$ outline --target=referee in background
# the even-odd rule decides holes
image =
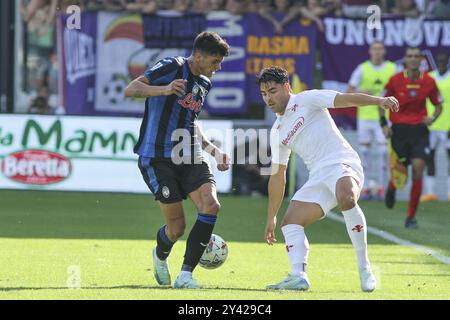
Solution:
[[[442,110],[442,99],[434,79],[427,74],[419,71],[422,56],[419,48],[406,48],[405,61],[405,70],[392,76],[386,86],[385,96],[394,96],[398,99],[400,106],[399,112],[390,113],[390,127],[384,115],[384,110],[380,110],[380,123],[386,138],[391,138],[392,148],[404,166],[412,165],[412,185],[410,193],[409,206],[405,223],[405,228],[417,229],[418,225],[415,217],[422,189],[423,172],[430,152],[429,145],[429,126],[436,121]],[[394,208],[396,189],[391,176],[385,197],[385,203],[388,209]],[[426,101],[428,97],[436,108],[432,116],[427,116]]]

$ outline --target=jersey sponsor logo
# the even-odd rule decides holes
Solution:
[[[72,170],[72,166],[70,160],[64,156],[60,154],[43,150],[22,150],[6,156],[1,165],[1,171],[7,178],[20,183],[35,185],[46,185],[63,181],[69,177]]]
[[[294,136],[299,129],[303,126],[304,122],[305,121],[303,116],[300,116],[302,117],[297,118],[295,122],[296,122],[294,126],[290,132],[288,134],[286,138],[282,140],[282,144],[286,146],[289,142]]]
[[[202,105],[202,103],[199,99],[199,101],[195,101],[193,98],[193,94],[191,93],[189,93],[184,99],[180,100],[178,100],[178,103],[184,108],[192,110],[195,112],[199,112]]]

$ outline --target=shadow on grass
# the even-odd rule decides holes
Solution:
[[[205,287],[201,289],[175,289],[172,287],[150,286],[138,285],[123,285],[121,286],[90,286],[78,288],[58,287],[0,287],[0,292],[25,291],[31,291],[54,290],[66,290],[70,291],[85,290],[170,290],[183,291],[187,290],[192,291],[192,290],[201,291],[218,290],[235,291],[258,292],[278,292],[276,291],[263,289],[245,288],[237,288],[215,287]]]
[[[158,204],[151,195],[130,194],[32,191],[0,190],[0,238],[55,239],[110,239],[133,240],[154,240],[158,229],[165,223]],[[222,207],[213,232],[222,236],[226,241],[264,243],[263,238],[267,212],[267,198],[242,197],[219,195]],[[433,245],[449,250],[450,237],[440,229],[450,222],[450,215],[434,213],[443,209],[432,203],[421,219],[428,219],[433,226],[430,230],[423,230],[419,233],[404,236],[408,240],[425,245]],[[329,219],[324,219],[306,228],[310,244],[340,244],[351,245],[345,226]],[[392,210],[388,212],[382,203],[364,202],[362,206],[367,217],[375,221],[393,220]],[[186,230],[181,240],[186,240],[197,216],[197,211],[192,202],[188,200],[183,202],[186,221]],[[285,201],[280,210],[276,235],[279,241],[283,240],[280,225],[289,201]],[[369,235],[369,244],[395,245],[393,243],[376,236]],[[443,237],[439,242],[430,242],[433,235]]]
[[[0,202],[2,206],[0,213],[0,238],[67,239],[116,239],[139,240],[155,240],[157,231],[165,222],[157,202],[153,200],[153,195],[63,192],[25,191],[0,190]],[[267,198],[220,196],[222,207],[214,231],[228,241],[264,243],[263,239],[267,210]],[[344,225],[326,219],[316,223],[308,228],[308,237],[311,243],[351,244]],[[185,240],[197,216],[196,209],[190,201],[183,202],[187,225],[185,235],[179,240]],[[370,243],[388,244],[390,243],[374,236]],[[279,225],[281,221],[288,203],[286,201],[280,210]],[[278,225],[276,232],[280,242],[283,237]]]
[[[402,264],[409,265],[413,264],[420,265],[442,265],[442,262],[436,261],[393,261],[385,260],[387,261],[377,260],[372,260],[371,259],[372,263],[379,264]]]

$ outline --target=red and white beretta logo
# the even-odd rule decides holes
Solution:
[[[45,185],[59,182],[64,180],[70,176],[72,167],[69,159],[60,154],[43,150],[27,150],[15,152],[9,155],[2,161],[1,169],[4,175],[10,179],[21,183],[39,185]]]

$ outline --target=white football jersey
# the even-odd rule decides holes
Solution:
[[[271,130],[271,138],[272,162],[287,165],[292,150],[302,158],[310,172],[327,165],[349,162],[360,162],[358,154],[341,134],[330,114],[327,108],[334,108],[334,100],[338,92],[330,90],[308,90],[295,95],[291,94],[285,113],[281,116],[277,114],[277,118]]]

